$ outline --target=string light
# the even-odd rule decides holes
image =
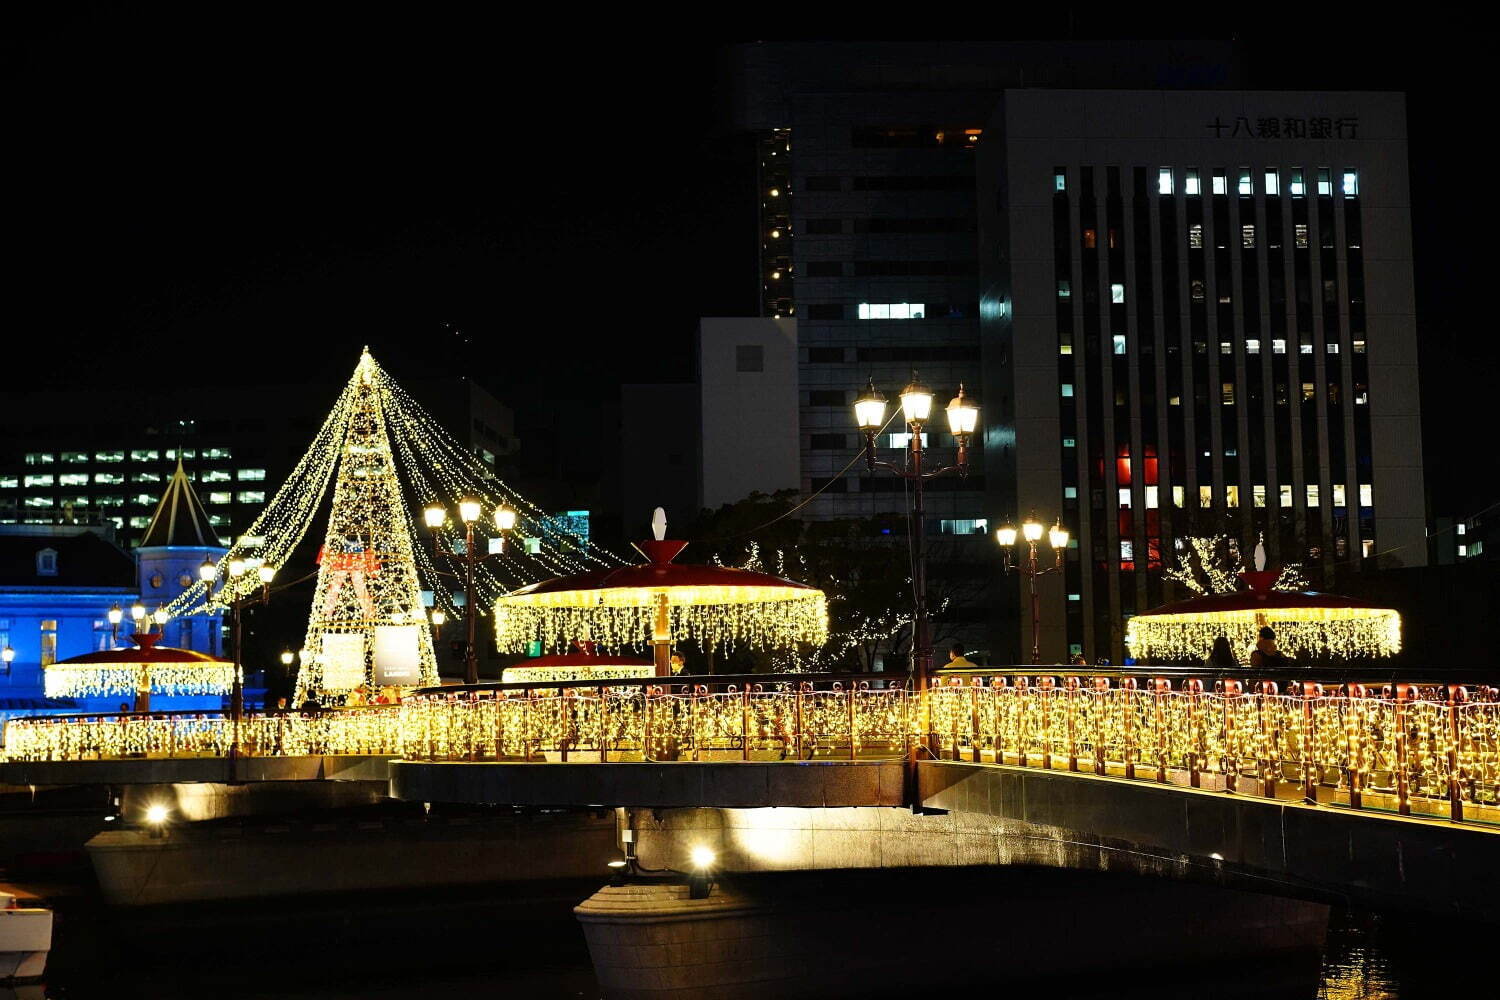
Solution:
[[[216,661],[199,663],[151,663],[143,674],[141,663],[99,664],[52,664],[45,669],[44,683],[46,696],[56,698],[134,696],[141,688],[144,676],[152,693],[174,696],[226,694],[232,689],[234,664]]]
[[[1165,662],[1207,658],[1217,638],[1226,637],[1232,650],[1244,658],[1254,649],[1260,627],[1272,627],[1280,650],[1294,655],[1308,657],[1328,655],[1344,659],[1393,656],[1401,650],[1401,621],[1399,613],[1391,609],[1349,607],[1307,607],[1303,608],[1254,608],[1196,613],[1138,615],[1130,619],[1125,641],[1135,659]]]

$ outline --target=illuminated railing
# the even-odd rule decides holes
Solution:
[[[4,759],[27,761],[66,761],[150,757],[228,756],[232,746],[241,756],[297,756],[315,754],[398,754],[400,707],[392,705],[305,713],[299,712],[246,713],[239,722],[237,744],[234,719],[222,713],[185,712],[84,714],[12,719],[5,728]]]
[[[1067,675],[1042,669],[962,672],[938,677],[923,701],[903,680],[869,675],[739,675],[651,681],[633,679],[431,688],[412,693],[403,704],[326,712],[250,713],[240,721],[237,749],[241,755],[387,754],[428,761],[493,760],[578,762],[925,758],[1042,768],[1460,820],[1500,820],[1500,690],[1489,686],[1390,682],[1321,684],[1300,679],[1250,679],[1201,673]],[[13,720],[6,729],[5,755],[12,760],[86,760],[128,757],[226,756],[235,740],[233,721],[219,714],[176,713],[61,716]]]
[[[903,682],[872,681],[869,675],[798,675],[707,676],[684,682],[642,684],[641,679],[525,685],[519,684],[427,689],[409,696],[403,704],[402,733],[405,756],[424,760],[533,759],[608,761],[796,760],[829,757],[898,759],[909,753],[913,703]]]

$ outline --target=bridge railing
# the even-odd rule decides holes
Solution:
[[[642,683],[641,679],[431,688],[416,692],[403,701],[402,736],[405,756],[425,760],[533,759],[609,761],[793,760],[827,757],[896,759],[908,754],[914,730],[910,714],[914,707],[902,677],[887,681],[867,675],[789,674],[698,677]]]
[[[234,745],[242,756],[296,756],[314,754],[398,754],[400,706],[388,705],[313,712],[246,712],[239,721],[237,745],[234,719],[222,712],[175,711],[144,713],[93,713],[13,719],[6,725],[4,757],[10,760],[39,761],[88,760],[140,757],[226,756]]]
[[[1307,680],[1170,677],[1112,672],[1104,676],[1033,671],[1001,674],[969,671],[941,678],[929,693],[930,748],[938,758],[991,762],[1135,778],[1273,797],[1290,797],[1464,820],[1466,804],[1483,810],[1489,819],[1500,815],[1500,691],[1488,686],[1397,682],[1374,687],[1355,682],[1327,686]]]

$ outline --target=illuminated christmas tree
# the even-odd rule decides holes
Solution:
[[[423,607],[413,543],[413,531],[398,479],[390,440],[386,430],[387,404],[372,356],[365,352],[355,372],[325,542],[319,553],[319,571],[297,684],[297,700],[340,701],[356,687],[432,685],[438,683],[435,657]]]

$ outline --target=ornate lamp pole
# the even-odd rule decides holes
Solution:
[[[448,510],[436,503],[424,509],[424,521],[432,533],[433,549],[435,557],[461,563],[462,573],[438,571],[443,575],[462,580],[464,585],[466,629],[465,684],[478,684],[478,660],[476,639],[477,607],[474,579],[476,567],[488,559],[503,554],[505,539],[516,523],[516,510],[503,503],[493,511],[494,524],[499,533],[498,551],[480,556],[475,553],[474,526],[482,514],[482,503],[476,499],[464,499],[458,503],[459,517],[465,528],[464,554],[442,551],[438,544],[438,532],[448,520]],[[447,616],[435,608],[432,619],[433,624],[440,629]]]
[[[1043,528],[1033,512],[1022,525],[1021,532],[1028,548],[1026,564],[1017,570],[1029,579],[1030,588],[1032,649],[1030,662],[1033,666],[1039,664],[1039,637],[1040,611],[1037,578],[1062,569],[1069,538],[1069,532],[1062,527],[1059,519],[1048,532],[1048,538],[1055,554],[1055,564],[1039,570],[1037,555]],[[1008,572],[1016,568],[1013,558],[1018,529],[1008,523],[997,530],[996,536],[1005,553],[1005,569]]]
[[[229,756],[232,775],[234,762],[237,756],[244,705],[242,649],[242,608],[250,606],[269,603],[270,585],[276,574],[276,569],[263,563],[255,568],[261,588],[239,597],[231,597],[228,603],[232,618],[234,657],[230,708],[233,730]],[[211,560],[206,559],[199,567],[199,577],[211,588],[217,574],[217,568]],[[227,569],[229,578],[236,581],[250,569],[246,561],[236,558],[229,561]]]
[[[932,668],[930,625],[926,591],[924,485],[927,480],[950,473],[966,477],[968,469],[968,445],[977,425],[979,407],[966,395],[962,383],[946,410],[949,428],[957,443],[957,460],[955,465],[926,469],[923,463],[925,447],[923,429],[931,415],[933,393],[914,377],[900,394],[900,406],[910,434],[904,465],[876,460],[876,438],[886,425],[886,396],[870,382],[865,393],[854,402],[856,419],[866,438],[865,454],[868,471],[883,469],[910,482],[913,488],[912,521],[912,541],[914,600],[913,645],[910,671],[916,676],[919,693],[925,693]]]

